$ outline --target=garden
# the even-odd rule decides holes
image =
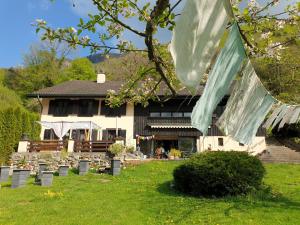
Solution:
[[[43,187],[36,185],[33,177],[29,178],[25,187],[17,189],[10,189],[11,181],[3,183],[0,192],[0,224],[132,224],[244,224],[281,224],[288,225],[299,224],[300,216],[300,165],[286,164],[265,164],[266,174],[263,180],[264,186],[257,191],[252,191],[238,197],[194,197],[180,193],[173,188],[173,170],[186,163],[182,161],[155,161],[138,165],[123,167],[122,172],[119,176],[90,172],[84,176],[80,176],[70,170],[68,176],[55,176],[51,187]]]

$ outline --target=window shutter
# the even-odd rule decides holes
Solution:
[[[126,140],[126,130],[124,130],[120,129],[119,132],[118,136],[119,135],[121,137],[125,138]]]
[[[92,141],[97,141],[98,139],[98,131],[94,129],[92,131]]]
[[[51,129],[45,129],[44,132],[44,140],[50,140],[51,138]]]
[[[93,104],[92,115],[98,115],[99,103],[99,101],[97,100],[93,100]]]
[[[108,140],[108,131],[106,130],[102,130],[102,140]]]
[[[55,106],[55,102],[56,104],[55,100],[50,100],[49,104],[48,115],[53,115],[54,114]]]

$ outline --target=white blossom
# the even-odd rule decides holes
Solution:
[[[72,33],[77,33],[77,30],[73,27],[70,28],[70,29]]]

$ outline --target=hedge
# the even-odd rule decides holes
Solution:
[[[0,164],[7,163],[12,152],[16,150],[19,142],[23,134],[27,134],[30,139],[38,140],[40,132],[40,125],[35,122],[39,120],[39,116],[37,114],[29,112],[26,110],[19,107],[9,107],[2,110],[0,108]]]

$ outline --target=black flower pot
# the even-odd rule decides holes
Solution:
[[[111,159],[111,174],[114,176],[116,176],[120,174],[121,168],[121,161],[117,159],[113,159],[112,161]]]
[[[46,187],[52,186],[53,180],[53,171],[42,171],[41,178],[41,186],[48,186]]]
[[[79,175],[84,175],[88,173],[89,169],[89,165],[90,161],[88,160],[80,160],[79,165]]]
[[[14,171],[13,169],[12,184],[11,188],[17,188],[22,187],[26,185],[26,181],[28,177],[28,175],[30,172],[30,170],[20,169],[15,169]]]
[[[59,176],[67,176],[68,174],[69,166],[64,165],[60,165],[62,166],[59,166],[58,173],[59,171]]]
[[[9,173],[10,167],[8,166],[1,166],[0,169],[0,182],[5,182],[7,181],[9,177]]]
[[[41,180],[42,172],[47,170],[47,164],[45,163],[39,163],[39,169],[38,176],[38,180]]]

